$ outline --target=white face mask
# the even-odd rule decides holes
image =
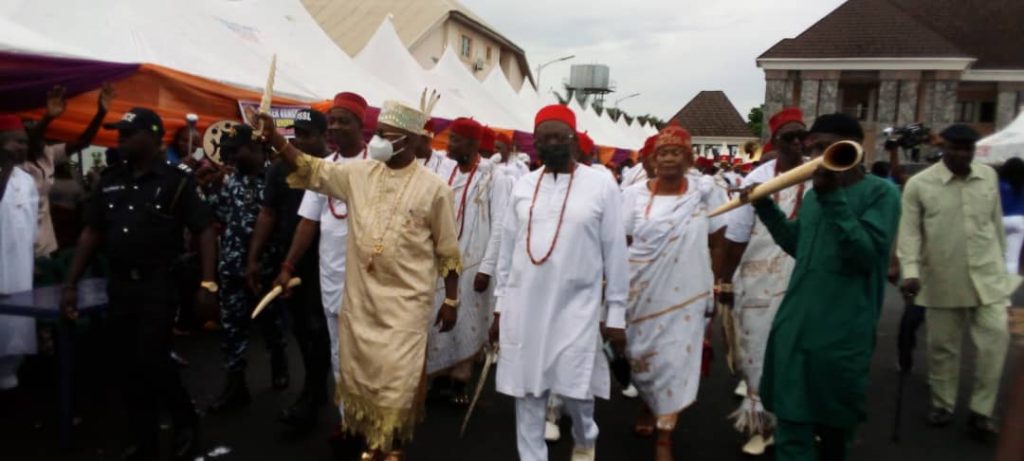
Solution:
[[[381,162],[386,162],[402,151],[405,148],[394,151],[393,143],[401,140],[405,138],[405,136],[400,137],[394,141],[390,141],[375,134],[367,146],[368,157]]]

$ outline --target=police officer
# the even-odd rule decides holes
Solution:
[[[209,210],[198,194],[196,185],[189,176],[164,162],[160,150],[164,129],[160,117],[148,108],[133,108],[119,121],[103,127],[118,130],[118,149],[125,161],[104,171],[86,208],[85,223],[63,292],[61,309],[65,318],[72,321],[77,318],[76,286],[92,256],[102,248],[110,264],[108,322],[111,353],[118,365],[118,378],[130,424],[131,442],[122,455],[127,460],[157,459],[160,404],[169,410],[174,422],[173,448],[175,459],[191,459],[196,447],[197,417],[194,406],[170,358],[171,332],[177,292],[171,266],[183,247],[184,228],[188,228],[199,241],[203,280],[197,290],[197,305],[208,315],[216,309],[214,293],[219,289],[214,281],[215,236]]]

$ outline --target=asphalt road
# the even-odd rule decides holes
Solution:
[[[84,327],[82,333],[75,449],[64,453],[56,447],[55,418],[55,380],[52,358],[37,358],[25,367],[27,379],[19,390],[0,393],[0,430],[3,434],[0,458],[8,460],[106,460],[115,450],[123,427],[118,416],[115,391],[104,383],[112,365],[92,345],[102,333],[100,329]],[[895,337],[902,305],[894,291],[890,291],[879,328],[878,344],[872,365],[868,404],[869,419],[858,431],[851,460],[949,461],[993,459],[994,445],[976,442],[965,435],[966,401],[971,379],[961,379],[961,405],[954,424],[944,429],[929,428],[923,420],[928,407],[923,350],[917,350],[915,369],[906,386],[901,443],[891,442],[898,376],[895,366]],[[302,366],[294,346],[289,348],[293,381],[290,390],[273,392],[269,384],[269,361],[258,337],[250,348],[249,384],[255,400],[250,407],[228,415],[206,415],[202,421],[203,445],[207,460],[332,460],[326,440],[333,417],[329,409],[323,409],[320,428],[308,434],[290,433],[273,420],[278,411],[292,401],[297,393]],[[495,393],[490,382],[464,439],[457,438],[463,412],[442,402],[432,402],[408,452],[409,460],[480,460],[497,461],[516,460],[513,401]],[[675,439],[676,460],[748,460],[738,451],[742,440],[726,418],[740,402],[731,394],[736,383],[723,363],[724,350],[716,337],[716,359],[710,376],[702,382],[697,403],[681,414]],[[653,441],[633,437],[631,428],[639,403],[622,397],[615,388],[612,400],[598,402],[596,418],[601,430],[597,453],[600,460],[652,460]],[[187,384],[201,409],[208,405],[220,389],[222,378],[217,334],[203,333],[178,339],[176,348],[192,364],[182,372]],[[550,459],[567,460],[572,447],[568,427],[563,425],[563,440],[552,446]],[[1014,364],[1021,358],[1019,349],[1013,349],[1007,363]],[[972,376],[972,364],[965,358],[964,377]],[[1016,368],[1008,365],[1003,388]],[[212,450],[224,454],[208,456]],[[773,459],[770,452],[763,459]]]

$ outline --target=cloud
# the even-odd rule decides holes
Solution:
[[[764,72],[756,66],[755,58],[783,38],[794,37],[839,5],[843,0],[799,1],[795,0],[625,1],[591,0],[460,0],[463,4],[525,50],[534,72],[538,64],[569,54],[577,55],[572,61],[551,65],[543,71],[542,86],[561,88],[562,80],[567,80],[571,64],[599,63],[609,65],[611,78],[621,95],[640,92],[641,96],[622,102],[622,108],[633,113],[650,113],[668,119],[701,90],[724,90],[743,115],[764,101]],[[607,100],[614,101],[617,96],[614,92]]]

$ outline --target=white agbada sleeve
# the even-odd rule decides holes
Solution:
[[[631,188],[627,188],[621,192],[622,196],[622,215],[625,233],[626,236],[632,236],[635,229],[635,224],[632,213],[630,211],[634,209],[635,203],[637,199],[637,194],[632,191]]]
[[[497,257],[496,276],[496,283],[494,293],[496,299],[494,312],[497,314],[503,311],[506,301],[504,296],[512,269],[513,252],[516,243],[519,224],[515,207],[516,203],[510,195],[505,208],[503,223],[500,229],[500,243]]]
[[[607,178],[606,186],[602,192],[603,208],[600,229],[600,236],[606,284],[605,295],[608,310],[605,320],[606,327],[624,329],[625,323],[626,304],[629,291],[629,272],[625,229],[623,224],[622,211],[622,197],[617,186],[611,178]]]
[[[321,217],[326,200],[326,196],[312,191],[306,191],[300,204],[297,214],[301,217],[308,220],[317,222],[321,221]]]
[[[701,186],[702,198],[708,211],[714,210],[728,201],[727,191],[723,188],[714,182],[713,178],[706,176],[701,176]],[[729,221],[728,217],[729,213],[709,218],[708,234],[710,234],[718,231],[728,225]]]
[[[511,196],[512,178],[508,175],[503,173],[501,169],[496,166],[492,169],[493,181],[490,196],[490,210],[492,214],[491,219],[492,226],[490,238],[483,258],[477,272],[494,276],[500,252],[502,229],[504,225],[504,219]]]

